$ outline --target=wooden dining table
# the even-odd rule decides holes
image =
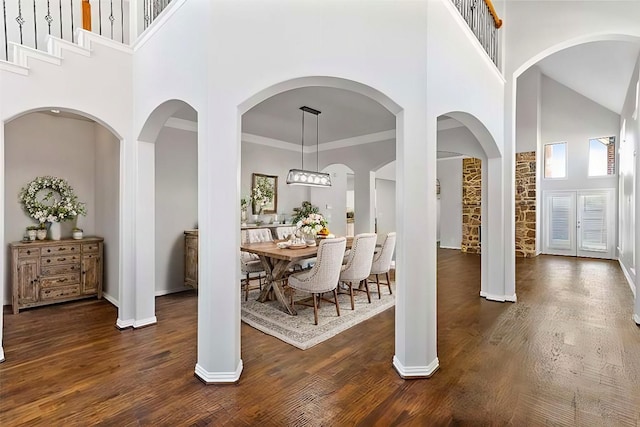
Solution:
[[[297,315],[295,309],[291,305],[285,295],[282,282],[292,265],[299,261],[317,256],[319,244],[296,249],[288,248],[281,249],[277,245],[277,241],[272,242],[246,243],[241,245],[241,251],[256,254],[259,258],[266,274],[267,282],[263,288],[257,300],[261,302],[267,301],[271,290],[286,312],[291,315]],[[353,238],[347,238],[347,247],[351,246]]]

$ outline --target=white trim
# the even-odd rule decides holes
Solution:
[[[70,51],[83,56],[87,57],[91,57],[91,51],[77,44],[49,35],[45,38],[47,46],[47,52],[55,56],[63,58],[62,52],[63,50]]]
[[[460,122],[454,119],[450,118],[445,118],[447,119],[437,120],[437,130],[440,131],[464,127],[464,125]]]
[[[628,283],[634,296],[634,299],[636,296],[636,286],[629,271],[628,271],[626,267],[620,259],[618,259],[619,264]]]
[[[160,30],[170,19],[177,11],[181,7],[182,7],[187,0],[172,0],[156,18],[147,29],[144,30],[136,40],[131,47],[134,51],[139,49],[148,41],[152,38],[154,34]],[[134,37],[136,36],[130,34],[130,38]]]
[[[2,346],[0,346],[0,363],[5,361],[5,358],[4,351]]]
[[[633,320],[634,320],[636,324],[640,326],[640,316],[636,314],[633,315]]]
[[[165,122],[164,126],[177,129],[194,132],[198,132],[198,127],[197,122],[178,118],[171,117]]]
[[[395,354],[393,360],[393,366],[401,378],[406,379],[428,378],[432,376],[439,367],[439,361],[437,357],[428,365],[424,366],[418,366],[408,367],[404,366],[399,360]]]
[[[243,363],[241,358],[236,369],[234,372],[210,372],[206,371],[203,367],[196,363],[195,371],[195,375],[202,381],[206,384],[229,383],[233,383],[238,381],[242,372],[243,368]]]
[[[448,249],[459,250],[462,248],[458,246],[459,247],[451,246],[444,246],[440,245],[440,248],[443,249]]]
[[[155,324],[157,323],[157,316],[153,316],[148,318],[140,320],[135,320],[133,323],[133,327],[136,328],[140,328]]]
[[[3,60],[0,60],[0,70],[2,70],[15,73],[20,75],[27,76],[29,72],[29,68],[24,66],[18,65],[12,62],[8,62]]]
[[[171,289],[159,290],[155,291],[155,296],[157,297],[186,291],[193,290],[193,288],[185,286],[181,287],[183,288],[175,288]]]
[[[301,146],[299,145],[280,140],[274,139],[252,134],[246,133],[242,133],[241,138],[241,142],[247,142],[260,145],[268,146],[274,148],[282,149],[292,151],[301,152]]]
[[[59,66],[62,62],[62,58],[58,56],[55,56],[47,52],[39,50],[23,45],[18,44],[13,42],[9,42],[8,45],[12,47],[13,57],[12,61],[19,66],[28,67],[28,62],[29,58],[37,59],[37,60]]]
[[[122,320],[118,318],[116,322],[116,327],[119,329],[124,329],[128,328],[133,327],[135,322],[133,319],[123,320]]]
[[[500,78],[504,85],[506,84],[506,80],[499,68],[492,60],[480,42],[458,10],[451,1],[446,0],[442,2],[452,15],[454,20],[466,35],[470,42],[476,46],[476,49],[482,52],[482,57],[484,61],[491,65],[491,69],[495,71],[496,75]],[[504,52],[500,52],[501,60],[504,55]]]
[[[85,30],[81,28],[76,28],[76,41],[79,46],[86,49],[90,51],[92,50],[92,44],[98,44],[109,47],[124,53],[132,54],[133,50],[128,46],[121,43],[99,35],[95,33]]]
[[[119,307],[119,301],[115,298],[109,294],[103,292],[103,298],[109,302],[116,307]]]
[[[320,151],[324,151],[361,145],[389,140],[396,138],[396,130],[394,129],[379,132],[333,141],[320,144],[318,150]],[[305,147],[305,152],[309,153],[313,153],[317,150],[311,146]]]
[[[440,161],[453,160],[458,160],[463,159],[470,158],[470,156],[462,154],[460,154],[462,155],[437,158],[436,161]]]
[[[480,291],[480,296],[486,299],[491,301],[502,302],[517,302],[517,298],[516,294],[510,295],[497,295],[488,293],[484,291]]]

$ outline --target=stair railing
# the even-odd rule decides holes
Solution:
[[[500,35],[498,31],[501,27],[503,22],[498,16],[491,0],[452,0],[452,1],[491,59],[498,68],[500,68]]]

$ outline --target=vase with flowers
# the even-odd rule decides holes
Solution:
[[[318,213],[311,213],[306,217],[298,221],[296,225],[300,233],[301,233],[307,244],[315,245],[315,240],[317,235],[321,230],[325,228],[328,223],[322,215]]]

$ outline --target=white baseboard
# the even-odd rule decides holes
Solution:
[[[618,259],[618,261],[625,277],[631,289],[634,296],[635,298],[636,294],[636,286],[630,273],[620,259]]]
[[[238,381],[242,372],[243,368],[243,363],[241,358],[235,372],[210,372],[206,371],[203,367],[196,363],[195,371],[195,375],[202,381],[206,384],[234,383]]]
[[[2,346],[0,346],[0,363],[5,361],[4,351]]]
[[[133,327],[135,322],[134,319],[121,320],[123,319],[118,318],[116,322],[116,327],[119,329],[124,329],[128,328]]]
[[[103,293],[103,298],[108,301],[117,308],[119,307],[119,301],[111,295],[106,293]]]
[[[394,354],[393,361],[393,366],[401,378],[406,379],[411,379],[428,378],[432,376],[439,367],[439,361],[437,357],[427,366],[419,366],[407,367],[402,364]]]
[[[451,246],[446,246],[440,245],[440,249],[450,249],[459,250],[462,248],[458,246],[459,247]]]
[[[165,290],[159,290],[155,291],[155,295],[156,297],[181,292],[192,290],[193,290],[193,288],[187,287],[180,287],[182,288],[177,288]]]
[[[640,325],[640,316],[638,314],[634,314],[633,318],[635,322],[639,327]]]
[[[499,302],[517,302],[517,298],[516,294],[510,295],[500,295],[490,294],[486,292],[482,291],[481,290],[480,295],[480,296],[488,300]]]
[[[155,324],[157,323],[157,319],[156,316],[153,316],[148,318],[140,320],[135,320],[133,324],[134,329],[135,328],[139,328]]]

